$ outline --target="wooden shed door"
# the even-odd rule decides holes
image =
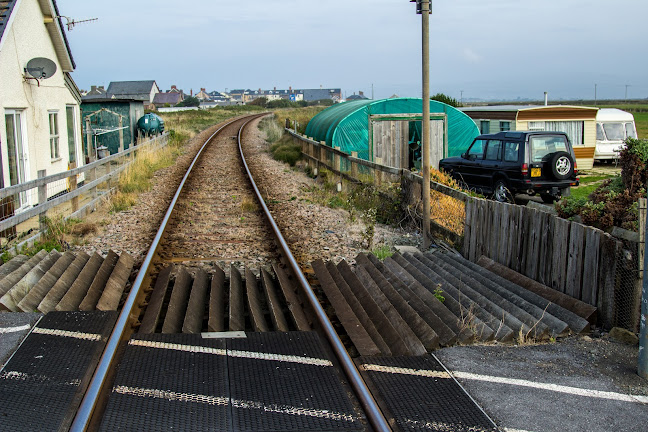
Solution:
[[[408,168],[408,153],[409,125],[408,121],[374,121],[373,124],[372,137],[373,135],[373,161],[380,164],[397,168]]]

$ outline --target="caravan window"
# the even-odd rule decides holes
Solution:
[[[625,137],[628,138],[632,138],[636,140],[637,136],[635,128],[634,123],[628,122],[629,123],[625,123],[625,131],[626,129]]]
[[[599,141],[604,141],[606,140],[602,125],[599,123],[597,123],[596,126],[596,140]]]
[[[623,123],[603,123],[603,127],[608,141],[621,141],[625,139],[625,129]]]

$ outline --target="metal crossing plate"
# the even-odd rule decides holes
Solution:
[[[401,430],[416,431],[442,431],[465,432],[494,431],[498,430],[493,422],[435,358],[431,355],[411,357],[363,357],[357,360],[365,377],[369,377],[369,383],[378,390],[377,398],[382,400]]]
[[[98,361],[104,346],[117,316],[116,312],[53,312],[46,315],[35,327],[0,373],[0,428],[4,431],[48,431],[67,430]]]
[[[206,339],[197,334],[159,334],[135,335],[129,342],[112,390],[101,427],[103,431],[216,430],[247,431],[346,430],[363,430],[364,426],[354,409],[316,333],[307,332],[267,333],[248,333],[246,338]]]

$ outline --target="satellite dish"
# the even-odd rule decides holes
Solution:
[[[25,71],[26,73],[37,80],[49,78],[54,75],[57,70],[57,66],[52,60],[45,58],[32,58],[27,64]]]

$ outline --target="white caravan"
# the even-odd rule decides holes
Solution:
[[[611,160],[618,159],[620,151],[625,147],[624,142],[626,138],[637,138],[636,129],[633,114],[614,108],[606,108],[598,110],[596,118],[596,146],[594,160]]]

